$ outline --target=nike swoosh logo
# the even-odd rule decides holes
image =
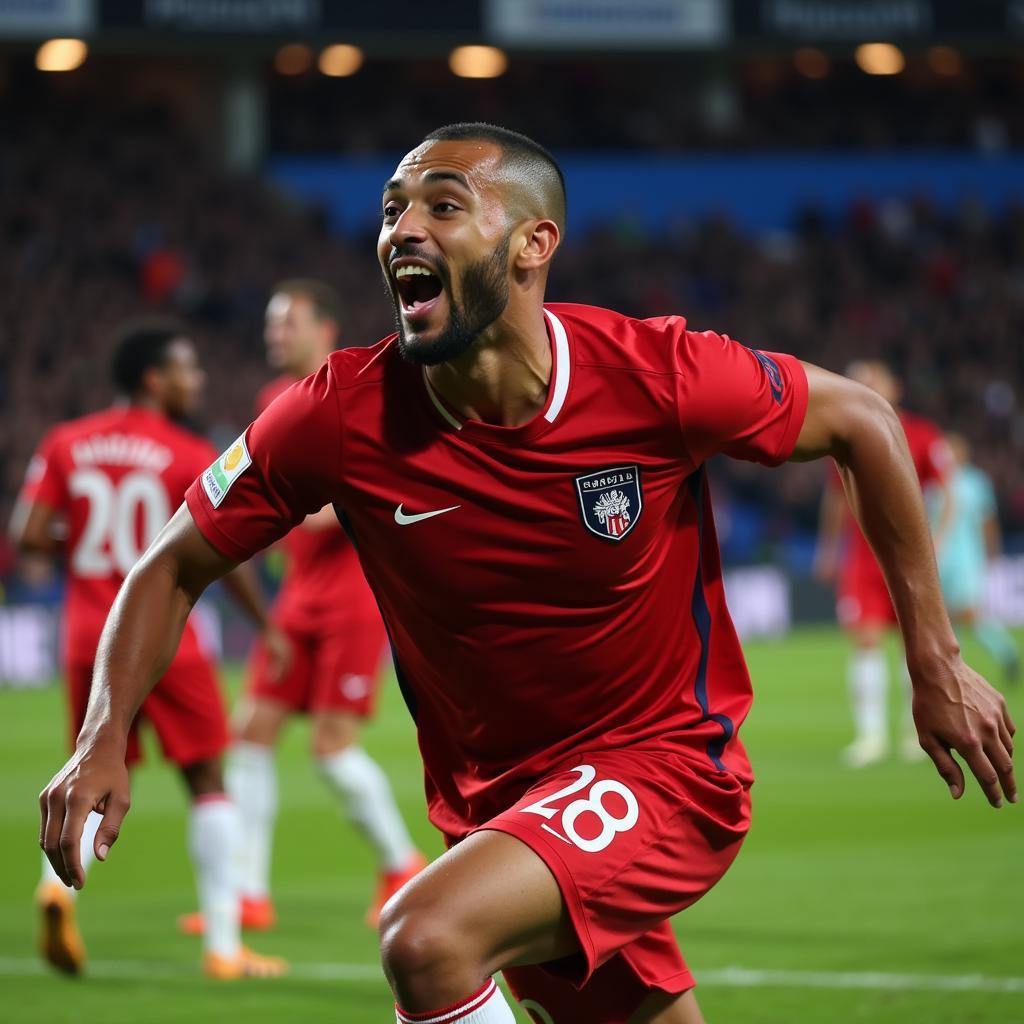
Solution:
[[[452,506],[445,508],[418,514],[408,514],[404,513],[403,508],[404,503],[400,503],[395,510],[394,516],[395,522],[399,525],[409,525],[455,510],[461,507],[460,505]]]

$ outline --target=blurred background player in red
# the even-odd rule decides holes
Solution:
[[[843,494],[843,482],[837,473],[832,475],[823,497],[815,572],[819,579],[837,586],[837,618],[854,643],[847,674],[855,729],[854,741],[842,751],[842,760],[851,767],[864,767],[886,758],[890,750],[888,703],[889,670],[883,645],[887,632],[896,627],[897,621],[890,595],[874,554],[853,517]],[[941,429],[927,419],[899,407],[903,387],[891,369],[881,360],[857,360],[846,369],[847,376],[871,388],[897,409],[922,489],[934,497],[941,510],[932,523],[936,545],[939,549],[954,514],[955,502],[949,486],[950,456]],[[901,754],[906,760],[920,760],[923,756],[909,708],[909,680],[903,671],[907,691],[902,723]]]
[[[273,836],[278,801],[274,747],[288,718],[300,712],[311,716],[311,749],[316,765],[352,822],[371,842],[379,863],[378,891],[367,912],[367,923],[374,926],[384,902],[426,863],[410,839],[384,771],[359,744],[360,725],[372,710],[387,638],[374,597],[365,581],[357,555],[341,527],[332,506],[310,516],[284,540],[288,564],[271,618],[291,640],[291,657],[284,667],[268,654],[265,644],[258,642],[251,657],[248,686],[235,718],[237,738],[229,759],[228,783],[243,819],[242,916],[244,927],[271,928],[276,915],[270,895],[270,872]],[[266,309],[265,336],[268,363],[282,374],[259,392],[255,411],[257,415],[294,382],[316,371],[339,342],[343,315],[341,299],[332,287],[313,279],[281,282],[274,291]]]
[[[60,557],[66,563],[65,657],[71,745],[81,729],[89,699],[94,658],[104,622],[127,573],[181,503],[188,483],[217,457],[210,444],[174,421],[194,411],[205,381],[193,344],[183,327],[167,320],[127,324],[116,340],[111,371],[121,400],[109,409],[56,425],[37,448],[11,525],[21,549]],[[156,730],[165,758],[179,767],[192,800],[188,844],[195,871],[200,904],[210,924],[205,939],[204,972],[213,977],[275,976],[284,972],[284,961],[255,954],[240,945],[236,858],[241,828],[238,812],[224,788],[221,758],[229,743],[227,721],[213,664],[201,647],[195,630],[187,623],[180,650],[139,712]],[[74,889],[67,889],[44,859],[44,875],[37,891],[43,956],[59,970],[76,975],[85,967],[85,949],[76,922]],[[251,570],[227,578],[232,595],[260,628],[269,628]],[[81,855],[85,864],[94,859],[94,839],[101,816],[93,811],[82,839]],[[141,759],[138,737],[134,727],[124,755],[129,766]]]

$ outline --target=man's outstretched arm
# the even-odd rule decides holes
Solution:
[[[40,794],[40,844],[57,873],[65,883],[80,889],[85,881],[78,848],[85,819],[93,809],[104,815],[95,840],[97,857],[102,860],[115,840],[129,805],[129,783],[124,761],[128,732],[140,705],[173,660],[191,608],[208,585],[235,567],[203,538],[186,506],[182,506],[129,574],[113,606],[98,647],[88,708],[73,756]]]
[[[1001,695],[964,663],[942,599],[932,543],[916,473],[899,420],[888,403],[864,386],[804,363],[808,379],[808,409],[792,458],[803,461],[831,455],[838,465],[850,505],[881,566],[897,612],[914,691],[913,708],[919,739],[956,799],[964,790],[964,774],[950,752],[958,752],[980,783],[991,805],[999,807],[1003,796],[1015,803],[1017,796],[1012,760],[1014,725]]]

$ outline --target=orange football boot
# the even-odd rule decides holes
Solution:
[[[41,883],[35,894],[41,917],[40,949],[44,958],[59,971],[71,975],[80,975],[85,965],[86,955],[85,946],[77,926],[75,901],[70,891],[59,882],[53,881]]]
[[[240,924],[243,929],[255,931],[270,931],[276,924],[276,912],[272,900],[268,897],[255,898],[242,896],[240,903]],[[202,913],[197,911],[182,915],[178,919],[179,930],[185,935],[200,936],[205,933],[205,923]]]
[[[396,894],[404,885],[427,866],[428,862],[419,851],[415,851],[405,868],[393,871],[382,871],[379,876],[378,887],[374,901],[368,909],[364,919],[369,927],[376,928],[379,922],[380,914],[384,906],[392,896]]]
[[[279,957],[259,955],[243,945],[236,956],[232,957],[223,956],[211,951],[205,953],[203,959],[203,972],[207,977],[217,980],[237,980],[243,978],[275,978],[283,976],[288,970],[287,962]]]

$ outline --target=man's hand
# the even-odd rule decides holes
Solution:
[[[81,889],[85,883],[85,875],[81,864],[80,845],[84,824],[90,812],[95,810],[104,816],[94,839],[94,851],[99,860],[105,860],[109,849],[117,839],[122,822],[130,806],[130,786],[125,761],[125,743],[106,740],[80,740],[75,753],[40,794],[40,845],[57,874],[66,885]]]
[[[1003,794],[1011,802],[1017,802],[1017,790],[1012,761],[1015,726],[1009,714],[1004,697],[957,656],[947,664],[928,670],[910,669],[914,681],[913,712],[920,743],[947,784],[954,799],[959,799],[964,793],[964,773],[951,752],[958,752],[977,779],[992,807],[1001,807]]]
[[[285,676],[291,665],[294,654],[291,643],[286,633],[274,625],[268,625],[261,635],[261,640],[267,655],[268,676],[272,682],[278,682]]]

